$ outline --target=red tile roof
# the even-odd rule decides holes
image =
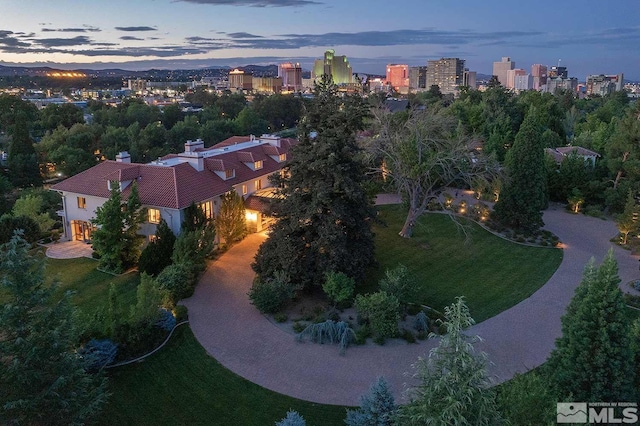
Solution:
[[[122,182],[136,180],[142,204],[152,206],[180,209],[187,207],[192,202],[202,202],[229,191],[235,186],[275,172],[282,167],[282,163],[264,155],[264,145],[257,145],[243,149],[243,152],[248,153],[252,158],[263,159],[263,168],[255,172],[238,159],[238,152],[231,151],[204,159],[204,171],[198,171],[187,163],[181,163],[174,166],[165,166],[150,164],[125,163],[108,160],[52,186],[50,189],[105,198],[109,198],[108,182],[113,179]],[[214,172],[235,169],[235,177],[225,180]],[[282,139],[280,151],[285,153],[296,141],[292,139]],[[132,185],[128,185],[121,196],[127,198]]]

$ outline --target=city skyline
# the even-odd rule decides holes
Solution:
[[[50,66],[64,68],[121,68],[135,70],[154,68],[185,69],[224,65],[271,64],[282,62],[298,62],[308,71],[328,48],[348,57],[354,72],[384,74],[388,63],[405,63],[411,66],[426,65],[427,61],[444,57],[457,57],[465,60],[468,68],[483,74],[492,74],[492,63],[504,56],[512,57],[518,68],[528,69],[535,63],[567,66],[570,75],[582,80],[589,74],[611,74],[624,73],[627,80],[640,80],[640,48],[636,42],[640,37],[640,11],[635,0],[622,0],[607,8],[594,0],[561,2],[552,6],[541,6],[532,13],[530,5],[491,0],[475,7],[434,0],[407,0],[399,7],[389,7],[381,1],[356,0],[343,4],[335,0],[154,0],[131,2],[112,0],[108,9],[79,0],[31,0],[26,8],[23,1],[7,0],[0,8],[0,65]]]

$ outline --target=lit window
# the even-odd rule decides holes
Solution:
[[[155,235],[149,235],[148,237],[148,241],[151,243],[156,241],[157,240],[157,236]]]
[[[160,215],[160,210],[151,208],[149,208],[148,211],[148,222],[151,223],[156,224],[160,223],[161,216]]]
[[[86,209],[86,198],[84,197],[77,197],[77,205],[79,209]]]
[[[283,153],[279,155],[279,161],[282,162],[286,161],[287,155],[286,153]]]
[[[229,170],[225,170],[225,179],[230,179],[235,177],[235,169],[227,169]]]
[[[260,190],[261,188],[261,180],[257,179],[259,180],[255,180],[255,188],[256,190]]]
[[[212,201],[207,201],[205,202],[201,203],[200,202],[199,207],[202,211],[203,212],[206,219],[212,219],[213,217]]]
[[[242,195],[246,195],[247,193],[247,186],[248,185],[244,184],[242,186]]]
[[[263,161],[261,160],[259,160],[254,162],[254,169],[257,170],[262,169],[263,167]]]

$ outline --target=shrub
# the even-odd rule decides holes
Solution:
[[[381,338],[394,337],[397,333],[397,326],[399,319],[399,302],[396,296],[390,295],[383,291],[380,291],[375,293],[364,296],[360,295],[357,296],[355,304],[358,315],[363,319],[368,322],[374,335],[374,338]]]
[[[339,344],[341,354],[343,354],[348,346],[355,338],[355,333],[348,324],[342,321],[337,322],[330,320],[324,322],[310,325],[295,337],[297,341],[303,341],[307,339],[315,343],[324,344],[324,343]]]
[[[118,345],[107,339],[100,340],[92,339],[78,350],[78,355],[84,359],[86,368],[88,371],[97,372],[114,361],[117,355],[118,349]]]
[[[166,331],[171,331],[175,327],[177,322],[175,317],[172,312],[166,309],[161,308],[159,317],[156,322],[155,325]]]
[[[355,283],[354,279],[341,272],[337,272],[331,271],[325,275],[325,282],[322,286],[322,288],[325,293],[334,304],[338,305],[346,302],[352,298],[355,288]]]
[[[297,412],[291,409],[287,414],[285,418],[278,422],[276,422],[276,426],[306,426],[306,422],[302,416]]]
[[[173,313],[175,317],[177,322],[188,320],[188,309],[186,306],[182,305],[176,305],[173,309]]]
[[[294,297],[297,287],[291,284],[284,273],[276,273],[275,277],[264,281],[256,280],[252,286],[248,294],[252,304],[263,313],[273,313],[277,312],[289,301]]]
[[[429,327],[428,326],[428,318],[424,311],[420,311],[415,317],[414,322],[414,328],[419,332],[427,331]]]
[[[371,337],[371,330],[369,326],[365,324],[361,326],[356,330],[355,335],[355,343],[359,345],[365,344],[367,339],[367,338]]]
[[[391,296],[395,296],[400,302],[407,303],[414,299],[416,287],[415,282],[410,275],[408,268],[404,264],[400,264],[393,269],[385,271],[385,276],[380,280],[379,285],[380,290]]]
[[[286,314],[284,313],[276,313],[273,318],[277,323],[281,323],[286,322],[288,318]]]
[[[155,235],[156,239],[148,244],[142,252],[138,262],[138,268],[140,272],[144,272],[153,276],[157,276],[166,267],[170,265],[174,246],[176,239],[173,233],[165,221],[162,218],[157,228]]]
[[[170,303],[175,304],[180,300],[191,296],[195,288],[197,274],[195,276],[192,265],[181,263],[175,263],[168,266],[157,276],[156,280],[160,289],[166,291],[169,299]]]
[[[33,243],[39,239],[40,234],[40,230],[37,223],[33,219],[26,216],[17,216],[17,217],[6,214],[0,217],[0,244],[4,244],[10,240],[16,230],[22,230],[23,232],[22,236],[28,243]]]
[[[297,321],[292,325],[292,327],[293,331],[297,333],[301,333],[307,326],[304,324]]]
[[[405,328],[403,328],[401,332],[401,338],[402,338],[409,343],[415,343],[416,341],[415,335],[409,330]]]

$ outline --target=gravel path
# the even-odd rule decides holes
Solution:
[[[372,345],[351,347],[340,357],[337,346],[295,342],[291,335],[278,328],[256,310],[249,302],[247,294],[254,276],[250,266],[257,248],[265,238],[264,234],[252,234],[211,264],[201,279],[193,297],[182,302],[188,307],[191,327],[197,339],[209,353],[228,369],[253,382],[272,390],[306,400],[326,404],[357,405],[359,396],[365,392],[376,377],[382,375],[389,381],[401,403],[402,392],[411,381],[412,364],[421,356],[425,357],[437,341],[430,341],[410,345],[398,340],[382,346]],[[565,247],[563,261],[551,279],[532,296],[506,311],[473,327],[470,332],[480,335],[485,341],[479,347],[488,353],[492,363],[491,372],[498,382],[511,378],[514,373],[526,371],[543,363],[553,348],[555,339],[560,335],[560,319],[580,280],[585,263],[593,256],[599,263],[612,245],[608,240],[618,233],[614,223],[580,215],[573,215],[553,207],[544,214],[545,227],[559,236]],[[614,246],[623,285],[638,276],[638,261],[626,251]]]

